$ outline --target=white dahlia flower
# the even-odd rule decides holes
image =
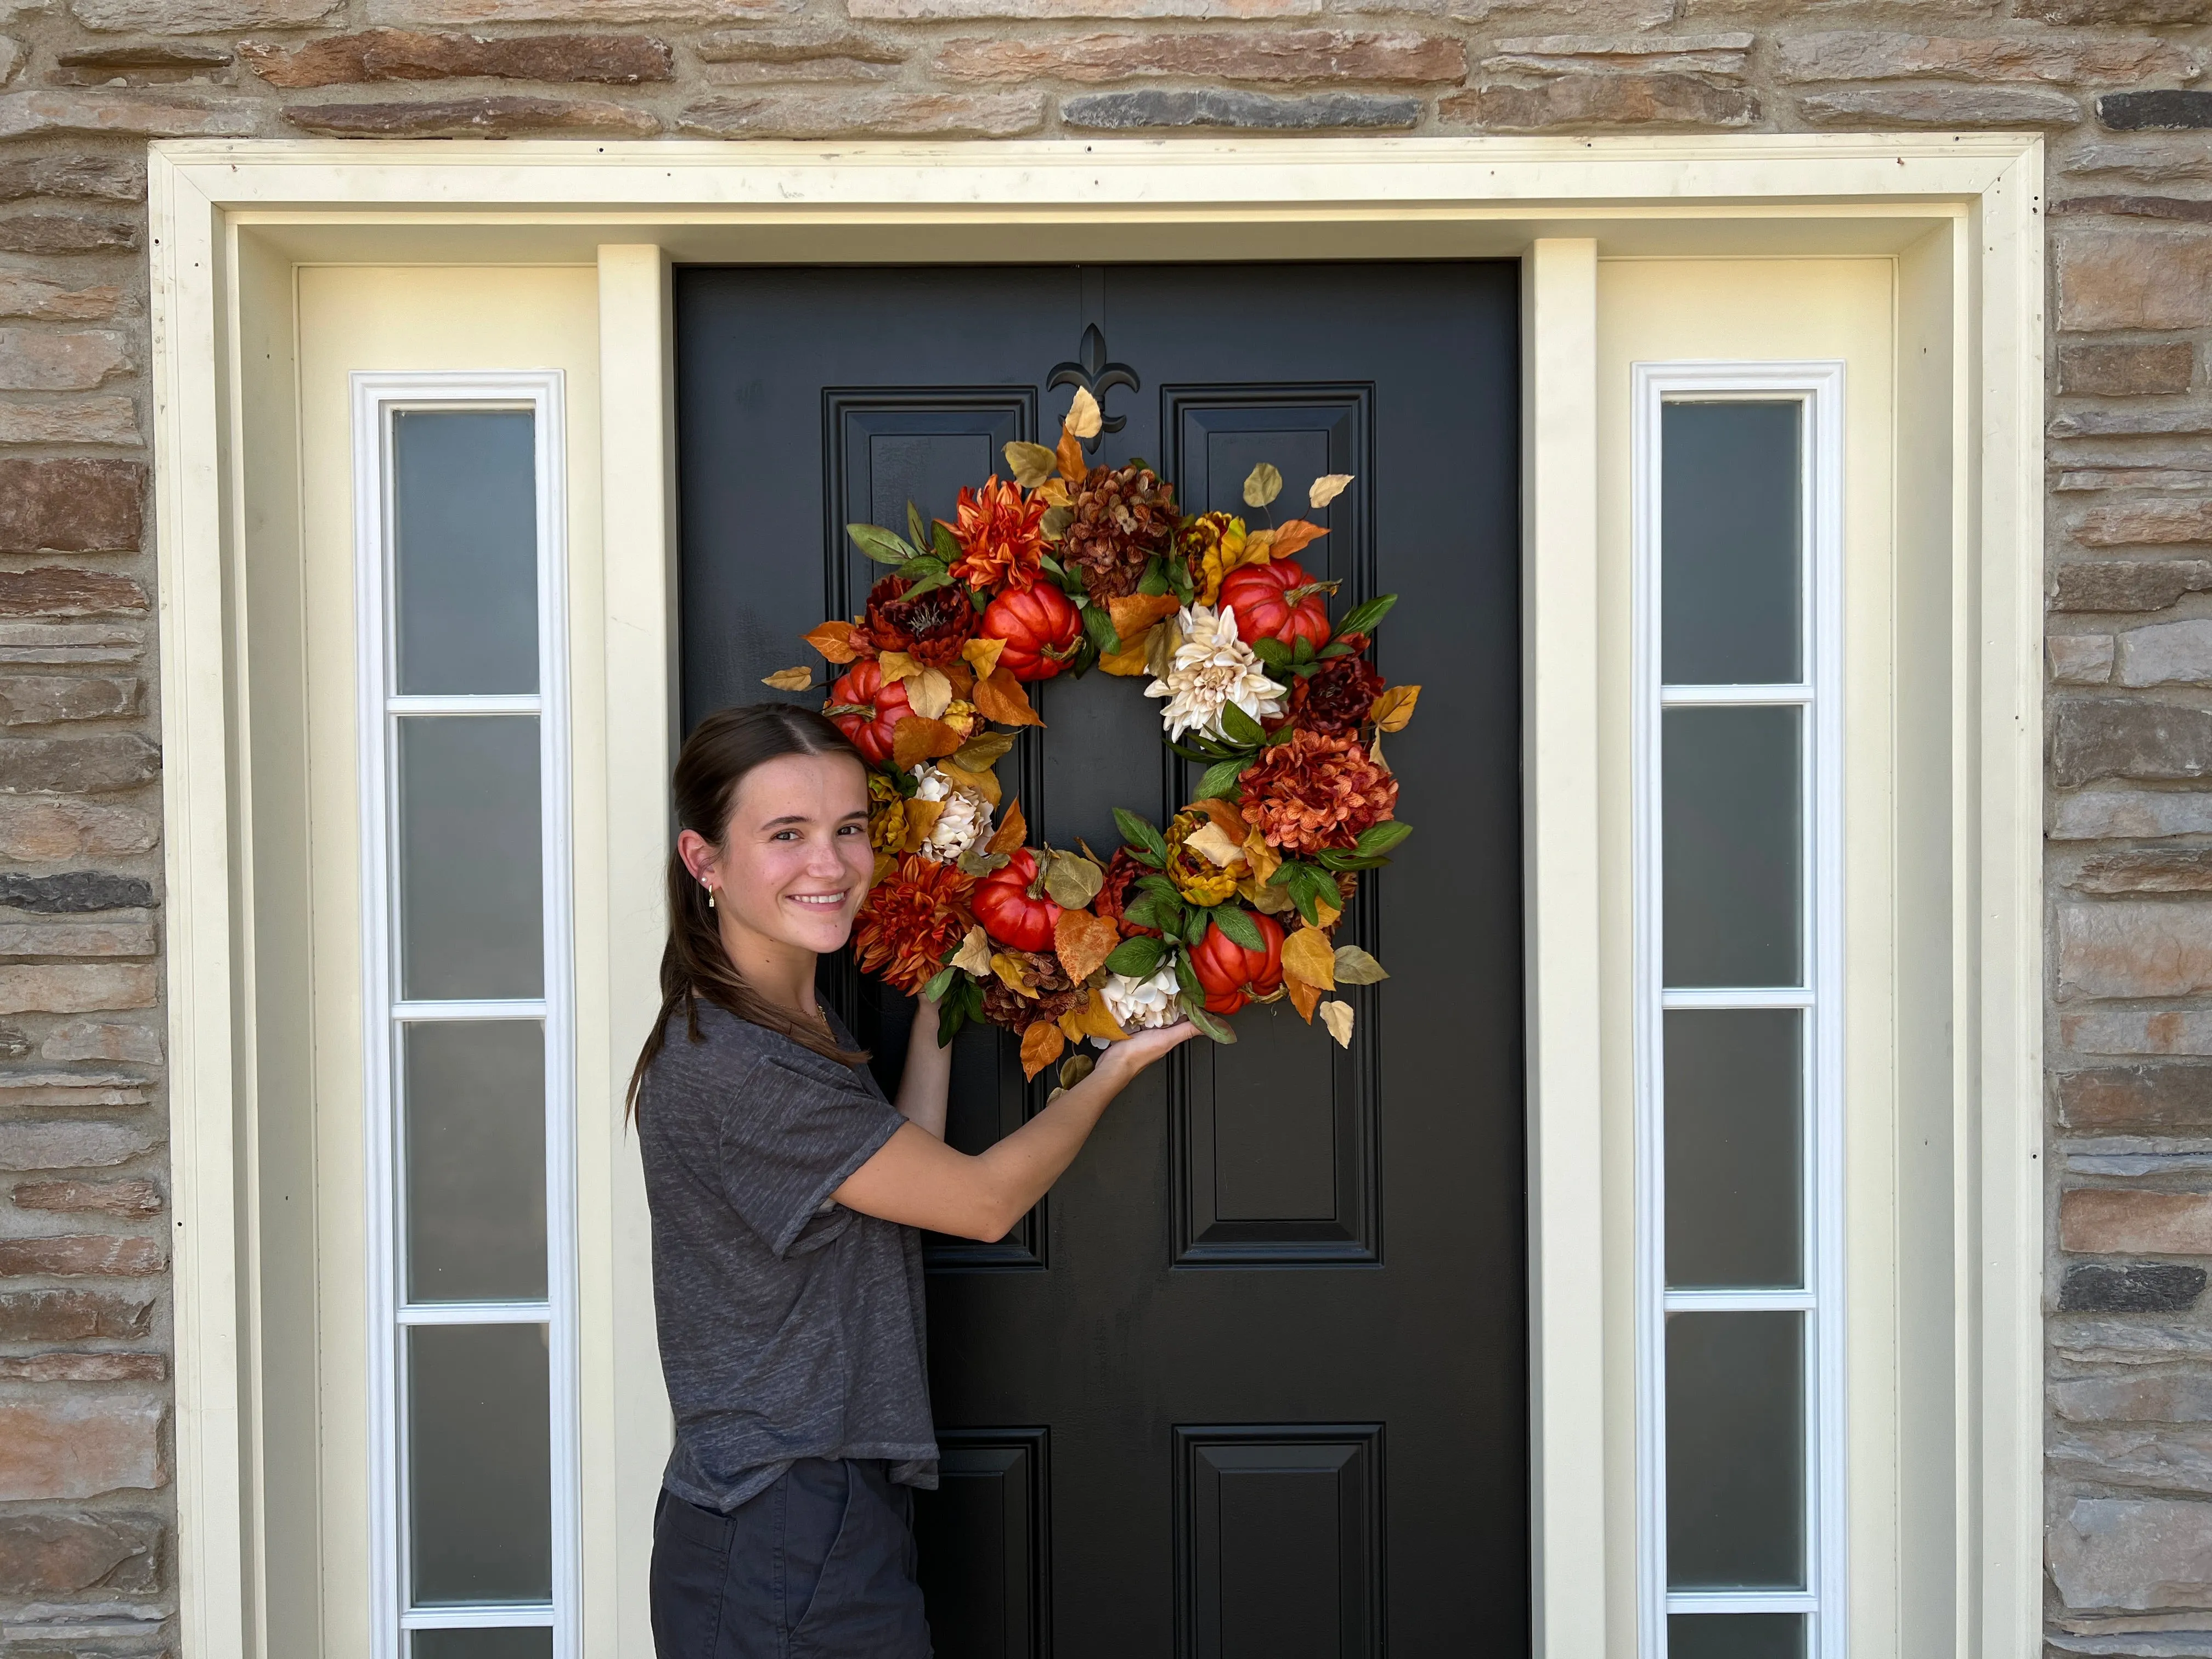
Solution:
[[[915,769],[918,782],[915,799],[943,803],[943,808],[920,850],[921,855],[938,863],[954,863],[988,836],[991,829],[991,807],[987,799],[975,789],[955,787],[935,765],[926,763]]]
[[[1179,986],[1171,960],[1147,977],[1137,978],[1109,971],[1101,994],[1106,1008],[1126,1031],[1168,1026],[1179,1023],[1182,1017],[1178,1006]]]
[[[1144,695],[1168,698],[1161,716],[1171,739],[1194,729],[1219,738],[1222,710],[1231,702],[1257,720],[1280,714],[1287,697],[1283,689],[1267,676],[1255,652],[1239,639],[1234,609],[1193,605],[1180,612],[1181,643],[1175,652],[1166,677],[1148,684]]]

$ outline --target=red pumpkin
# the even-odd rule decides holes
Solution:
[[[983,613],[978,629],[981,637],[1001,639],[1006,642],[998,662],[1018,680],[1034,682],[1059,674],[1084,633],[1080,613],[1057,586],[1042,579],[1024,588],[1007,588],[993,599]]]
[[[1015,949],[1036,952],[1049,951],[1054,948],[1054,929],[1062,908],[1040,891],[1033,897],[1030,891],[1039,878],[1033,854],[1025,848],[1014,851],[1007,864],[981,879],[970,895],[970,911],[992,939]]]
[[[1273,638],[1293,648],[1298,637],[1309,638],[1316,650],[1328,641],[1331,633],[1324,591],[1317,589],[1292,601],[1287,597],[1291,590],[1312,586],[1314,579],[1293,561],[1239,567],[1224,576],[1218,592],[1218,606],[1235,610],[1239,639],[1248,643],[1261,638]]]
[[[1230,939],[1216,923],[1210,925],[1201,942],[1189,951],[1191,964],[1206,996],[1205,1005],[1208,1012],[1226,1016],[1239,1012],[1249,998],[1271,995],[1282,983],[1281,951],[1285,939],[1283,929],[1267,914],[1249,912],[1262,939],[1265,949],[1255,951]]]
[[[879,664],[872,659],[860,661],[830,687],[828,705],[870,708],[873,714],[834,714],[830,719],[849,737],[868,761],[879,766],[890,761],[896,724],[912,713],[904,681],[884,681]]]

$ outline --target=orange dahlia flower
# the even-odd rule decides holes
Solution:
[[[1047,510],[1045,502],[1028,496],[1013,483],[1001,483],[994,473],[980,489],[960,489],[954,522],[948,526],[961,552],[951,568],[952,575],[975,589],[1029,588],[1040,570],[1042,550],[1042,521]]]
[[[974,881],[952,865],[935,863],[917,854],[908,854],[870,891],[857,916],[853,937],[860,970],[878,975],[903,993],[915,994],[938,972],[945,952],[959,943],[974,923],[966,902]]]
[[[1242,774],[1239,781],[1243,816],[1260,829],[1267,844],[1297,855],[1353,846],[1362,830],[1394,816],[1399,781],[1373,761],[1356,737],[1298,729],[1287,742],[1263,750],[1260,758]]]

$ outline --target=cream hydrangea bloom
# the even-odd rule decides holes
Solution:
[[[1106,1008],[1126,1031],[1158,1028],[1178,1024],[1183,1017],[1177,1005],[1180,988],[1171,960],[1146,978],[1137,978],[1109,971],[1102,994]],[[1093,1039],[1098,1048],[1108,1046],[1103,1039]]]
[[[1255,652],[1239,639],[1234,610],[1194,605],[1180,611],[1181,643],[1175,651],[1167,677],[1149,683],[1144,695],[1168,699],[1161,715],[1171,739],[1194,729],[1216,738],[1222,736],[1221,718],[1224,708],[1231,702],[1256,720],[1280,714],[1287,698],[1284,690],[1267,676]]]
[[[926,763],[914,770],[918,781],[915,798],[945,804],[923,845],[918,850],[921,855],[937,863],[954,863],[983,840],[991,830],[991,807],[986,797],[973,789],[954,787],[936,765]]]

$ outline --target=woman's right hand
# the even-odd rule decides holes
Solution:
[[[1140,1072],[1178,1046],[1200,1034],[1197,1027],[1187,1020],[1170,1026],[1139,1030],[1126,1039],[1111,1043],[1097,1061],[1097,1071],[1108,1074],[1115,1091],[1125,1086]]]

